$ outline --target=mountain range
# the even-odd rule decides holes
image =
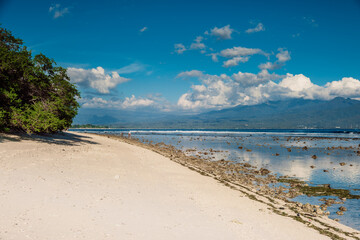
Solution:
[[[221,110],[199,113],[201,114],[183,115],[147,110],[139,110],[135,111],[123,110],[95,109],[88,109],[84,108],[80,109],[78,116],[74,119],[74,124],[83,124],[106,125],[111,127],[134,128],[199,129],[199,128],[216,129],[283,129],[316,128],[328,129],[335,128],[358,128],[360,125],[360,101],[338,97],[328,101],[324,100],[294,99],[279,101],[271,101],[256,105],[238,106]]]

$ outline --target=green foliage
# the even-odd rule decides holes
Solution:
[[[42,54],[32,57],[31,53],[23,44],[22,40],[16,38],[6,29],[0,28],[0,130],[9,129],[25,131],[29,133],[50,133],[60,131],[71,127],[72,119],[77,115],[78,104],[75,98],[80,97],[79,93],[66,74],[66,69],[56,66],[56,63]]]

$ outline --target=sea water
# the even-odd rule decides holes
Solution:
[[[156,130],[146,129],[142,130],[120,129],[72,129],[78,131],[94,132],[102,134],[113,134],[118,135],[122,133],[126,136],[130,132],[132,137],[146,143],[163,143],[172,145],[178,149],[183,151],[188,155],[199,155],[214,161],[223,159],[238,162],[247,162],[258,168],[266,168],[278,176],[284,176],[295,177],[306,182],[311,185],[330,184],[331,188],[349,189],[352,194],[360,195],[360,154],[356,153],[360,150],[360,130],[343,130],[339,129],[333,130]],[[360,230],[360,199],[347,199],[342,205],[335,204],[328,208],[330,212],[330,218],[337,218],[344,224]],[[291,200],[307,203],[321,205],[320,197],[299,196]],[[345,206],[348,210],[341,216],[336,214],[340,206]],[[212,155],[205,154],[211,149],[216,150]],[[342,167],[340,163],[346,163]]]

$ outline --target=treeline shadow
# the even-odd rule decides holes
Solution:
[[[97,144],[97,143],[91,140],[91,137],[80,135],[75,133],[63,132],[58,133],[54,134],[29,134],[18,132],[13,132],[9,133],[0,133],[0,144],[6,142],[19,142],[23,140],[27,140],[39,142],[44,143],[60,145],[75,146],[77,146],[83,144]]]

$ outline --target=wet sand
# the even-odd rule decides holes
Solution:
[[[67,133],[51,137],[21,137],[13,135],[0,135],[0,209],[0,239],[330,239],[307,225],[316,225],[318,223],[305,220],[305,224],[288,217],[275,213],[273,208],[268,204],[250,199],[246,191],[241,191],[228,187],[211,177],[202,175],[183,166],[155,152],[114,139],[89,134]],[[333,224],[342,231],[352,232],[356,231],[338,223]],[[352,239],[338,232],[339,236]]]

